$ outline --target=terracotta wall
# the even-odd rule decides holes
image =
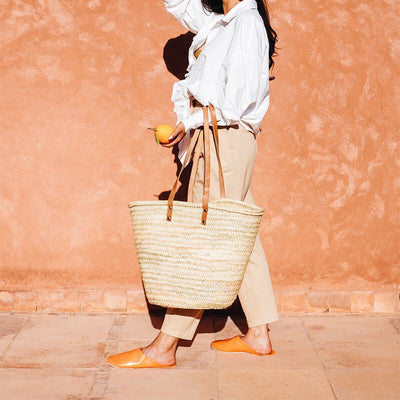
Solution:
[[[176,123],[170,100],[172,84],[185,70],[185,49],[191,36],[165,12],[162,1],[116,0],[0,0],[0,289],[12,291],[50,288],[141,288],[127,204],[136,199],[153,199],[171,186],[176,172],[175,156],[171,151],[157,146],[147,128],[162,123]],[[397,1],[310,0],[270,1],[272,20],[279,35],[279,55],[274,72],[276,79],[271,85],[271,107],[263,123],[254,180],[254,191],[257,203],[266,209],[261,232],[275,288],[295,288],[400,291],[399,197],[400,191],[399,113],[400,19]]]

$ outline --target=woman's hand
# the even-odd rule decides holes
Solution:
[[[167,148],[172,147],[176,144],[179,143],[184,136],[186,132],[184,124],[181,122],[179,122],[175,129],[175,131],[171,133],[170,137],[169,138],[170,142],[168,143],[162,143],[161,142],[162,146],[167,147]]]

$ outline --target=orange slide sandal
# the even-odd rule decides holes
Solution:
[[[271,355],[275,353],[272,349],[269,354],[260,354],[255,350],[248,344],[243,341],[239,335],[232,338],[214,341],[213,341],[211,345],[212,349],[219,351],[228,352],[242,352],[254,354],[260,356],[264,356]]]
[[[176,366],[176,364],[170,365],[165,365],[153,360],[145,355],[140,347],[136,349],[124,352],[114,355],[108,357],[107,362],[111,365],[115,367],[126,368],[172,368]]]

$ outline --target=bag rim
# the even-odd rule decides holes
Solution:
[[[237,200],[226,198],[217,199],[209,203],[208,206],[209,209],[217,210],[221,210],[240,214],[249,215],[254,215],[261,216],[266,212],[263,208],[256,205]],[[140,200],[138,201],[133,201],[128,203],[128,206],[131,210],[136,207],[141,206],[165,207],[166,211],[168,207],[168,200]],[[202,208],[202,203],[193,203],[182,201],[174,200],[174,207],[179,206],[189,208]],[[235,205],[248,207],[248,211],[244,210],[230,210],[223,207],[230,204]]]

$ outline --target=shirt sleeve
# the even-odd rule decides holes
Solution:
[[[177,123],[184,120],[187,115],[189,115],[190,109],[190,100],[188,92],[184,80],[180,80],[182,81],[174,82],[173,89],[172,93],[171,100],[174,104],[174,111],[177,117]],[[185,130],[188,131],[188,129]],[[186,129],[186,124],[185,127]]]
[[[218,124],[224,126],[241,123],[254,132],[254,127],[258,127],[260,121],[266,113],[269,103],[269,72],[268,43],[264,26],[260,24],[250,23],[244,19],[236,29],[226,58],[221,66],[220,79],[216,93],[209,101],[215,108]],[[186,117],[181,120],[185,127],[186,131],[199,127],[203,124],[203,112],[199,111]],[[255,110],[257,105],[258,113],[250,112]],[[254,121],[250,120],[249,114],[253,116]]]
[[[268,44],[265,32],[265,28],[261,25],[251,24],[246,24],[246,30],[243,23],[238,28],[234,36],[231,47],[226,60],[222,66],[223,70],[223,74],[226,78],[225,83],[216,94],[216,98],[209,100],[216,107],[216,113],[221,125],[232,125],[241,122],[251,127],[254,121],[249,121],[247,116],[251,111],[255,110],[257,104],[263,104],[261,112],[265,114],[269,101],[269,76],[268,53]]]
[[[197,34],[201,27],[206,24],[209,19],[212,15],[212,12],[209,13],[204,10],[201,0],[163,0],[167,11],[171,14],[187,29],[196,34]]]
[[[203,111],[201,110],[191,114],[187,117],[182,119],[181,122],[184,124],[186,132],[192,129],[195,129],[202,125],[203,125]]]

